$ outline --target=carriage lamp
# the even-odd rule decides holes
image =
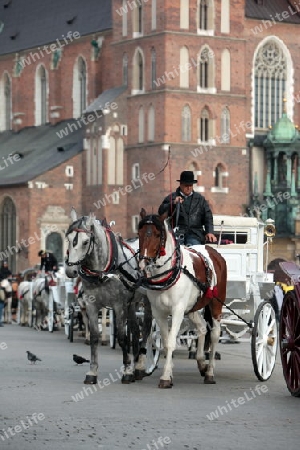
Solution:
[[[269,250],[269,244],[272,243],[272,239],[275,235],[276,233],[276,229],[274,223],[276,222],[272,219],[270,218],[265,221],[265,225],[264,234],[266,235],[267,239],[265,243],[262,245],[266,245],[266,251],[265,270],[265,278],[267,281],[268,277],[268,273],[267,266],[268,268]]]

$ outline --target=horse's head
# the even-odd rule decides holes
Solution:
[[[68,244],[67,255],[65,261],[65,272],[68,277],[73,278],[77,277],[79,272],[79,267],[91,253],[93,250],[94,243],[93,222],[96,217],[92,214],[78,218],[75,210],[72,208],[71,215],[71,219],[73,220],[66,233],[66,237]]]
[[[140,262],[139,265],[142,270],[144,269],[146,265],[155,264],[156,260],[160,257],[165,255],[166,232],[165,229],[164,221],[167,217],[165,215],[161,216],[152,214],[153,215],[146,215],[146,212],[143,208],[140,214],[142,219],[139,224],[138,230],[139,242],[139,258]]]

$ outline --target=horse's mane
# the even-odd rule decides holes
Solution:
[[[86,219],[87,221],[87,216],[83,216],[71,224],[66,232],[66,236],[76,229],[82,229],[87,230],[86,226],[85,225]]]
[[[88,231],[87,226],[86,228],[86,223],[89,218],[88,216],[83,216],[81,217],[71,224],[66,232],[66,236],[76,229],[80,229],[83,230]],[[105,228],[109,228],[105,220],[106,219],[100,220],[95,217],[95,219],[94,217],[95,222],[99,222],[99,224]]]
[[[160,220],[160,216],[157,214],[152,214],[145,216],[139,223],[138,227],[139,231],[145,224],[153,224],[160,232],[164,227],[164,221],[162,221]],[[172,231],[172,229],[170,223],[170,218],[168,218],[166,219],[168,230],[171,231]]]

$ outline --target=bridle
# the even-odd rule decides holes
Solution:
[[[167,263],[171,261],[171,268],[168,269],[156,275],[148,276],[146,273],[142,278],[141,286],[153,290],[166,290],[173,286],[178,281],[182,269],[181,265],[182,259],[182,254],[180,249],[180,245],[175,238],[174,233],[171,234],[174,244],[174,250],[170,256],[161,264],[155,264],[158,258],[165,255],[166,232],[163,223],[153,215],[144,218],[139,225],[139,230],[146,225],[154,225],[160,232],[160,240],[159,247],[153,259],[143,255],[139,256],[140,261],[144,260],[153,265],[158,269],[164,267]],[[150,226],[147,231],[149,233],[147,237],[151,237],[152,233]]]
[[[90,234],[89,246],[85,254],[82,258],[75,262],[69,262],[69,251],[67,251],[67,256],[65,260],[66,265],[70,266],[81,265],[89,254],[93,252],[94,246],[95,238],[94,234],[92,230],[90,231],[86,229],[82,228],[70,228],[66,234],[66,238],[71,232],[76,232],[76,234],[73,240],[73,247],[77,246],[78,241],[78,237],[79,233],[83,232],[89,235]]]
[[[141,230],[146,224],[147,226],[146,233],[145,237],[151,238],[152,234],[151,226],[154,225],[159,232],[160,234],[160,240],[158,248],[155,256],[150,258],[150,257],[142,255],[140,252],[139,257],[140,261],[144,260],[149,262],[151,264],[156,264],[157,259],[165,254],[165,245],[166,239],[165,230],[163,224],[155,215],[145,217],[140,223],[139,226],[139,230]]]

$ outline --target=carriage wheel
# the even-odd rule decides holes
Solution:
[[[71,343],[73,343],[73,339],[74,323],[74,311],[73,309],[71,316],[70,315],[69,326],[69,336],[68,336]]]
[[[300,301],[297,297],[294,291],[290,291],[284,296],[280,318],[280,331],[279,335],[280,343],[280,349],[283,373],[288,389],[293,397],[300,397]]]
[[[109,312],[110,322],[110,346],[113,350],[114,349],[116,348],[117,332],[116,321],[116,317],[115,313],[113,309],[112,308]]]
[[[264,301],[259,304],[254,317],[254,326],[252,332],[251,346],[252,360],[255,374],[260,381],[265,381],[269,379],[275,366],[278,337],[278,329],[275,311],[270,301]]]
[[[146,348],[147,351],[146,356],[146,371],[147,375],[151,375],[158,366],[159,356],[160,358],[161,344],[161,338],[160,329],[155,320],[153,318],[151,330],[147,341]]]

